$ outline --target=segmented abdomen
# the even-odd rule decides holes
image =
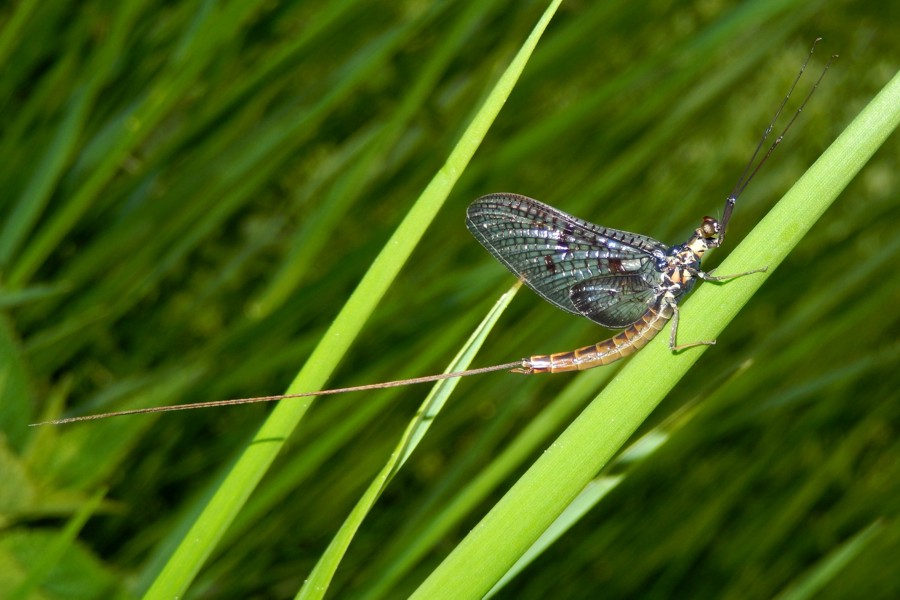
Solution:
[[[524,373],[555,373],[578,370],[584,370],[599,366],[606,365],[633,354],[645,346],[665,325],[673,317],[674,311],[669,304],[649,308],[638,321],[614,336],[601,342],[575,350],[548,355],[539,355],[523,360],[523,367],[517,371]]]

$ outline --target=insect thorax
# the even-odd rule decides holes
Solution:
[[[700,260],[706,247],[702,238],[698,240],[695,235],[687,243],[671,247],[667,255],[666,265],[663,271],[664,287],[677,298],[689,292],[696,283],[696,274],[700,269]]]

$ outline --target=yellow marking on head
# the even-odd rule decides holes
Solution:
[[[702,232],[699,228],[685,246],[699,259],[709,248],[709,245],[707,241],[703,236]]]

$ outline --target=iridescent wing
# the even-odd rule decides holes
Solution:
[[[467,227],[479,242],[513,273],[540,296],[565,311],[582,315],[606,327],[622,328],[636,321],[658,297],[662,276],[660,265],[665,260],[666,246],[649,237],[599,226],[572,216],[535,200],[515,194],[491,194],[478,199],[467,209]]]

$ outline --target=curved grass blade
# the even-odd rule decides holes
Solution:
[[[411,421],[385,466],[376,476],[331,542],[297,595],[297,599],[310,599],[323,597],[341,560],[360,525],[384,490],[418,445],[461,379],[444,379],[436,383]],[[502,295],[475,330],[444,372],[466,371],[488,335],[521,286],[521,282],[517,282],[509,291]]]
[[[444,165],[430,182],[387,243],[289,388],[288,393],[320,389],[328,378],[421,238],[483,139],[513,88],[536,45],[562,0],[553,0],[466,129]],[[146,598],[169,598],[182,596],[284,444],[312,404],[312,399],[279,403],[258,431],[147,592]]]
[[[521,428],[515,437],[472,477],[468,479],[439,510],[429,510],[430,499],[426,498],[424,507],[409,515],[406,523],[384,547],[380,556],[369,564],[361,576],[366,582],[366,589],[359,595],[360,600],[374,600],[391,597],[396,594],[395,585],[419,564],[425,556],[439,548],[448,534],[470,522],[472,514],[509,481],[515,473],[521,472],[557,433],[562,427],[571,422],[601,387],[607,383],[614,371],[605,369],[594,369],[583,373],[569,382],[552,401],[546,403],[539,415]]]
[[[609,460],[703,353],[704,347],[673,355],[661,335],[635,356],[578,419],[573,422],[417,590],[412,597],[433,599],[483,596],[501,578]],[[682,309],[682,339],[714,339],[740,310],[900,123],[900,74],[896,75],[722,264],[721,272],[737,272],[768,265],[769,272],[739,279],[722,286],[703,285]]]
[[[491,589],[485,596],[487,600],[501,591],[503,587],[513,579],[575,525],[626,478],[627,473],[618,472],[616,467],[641,462],[656,452],[671,438],[672,430],[684,424],[685,420],[679,411],[664,423],[643,435],[621,453],[611,462],[609,470],[617,471],[615,474],[602,474],[588,483],[585,487],[557,518]]]

